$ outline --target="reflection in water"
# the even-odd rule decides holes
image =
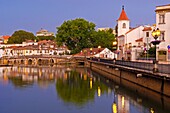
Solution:
[[[74,70],[71,71],[67,72],[66,71],[64,78],[61,78],[57,79],[56,85],[56,89],[58,94],[60,98],[66,102],[70,102],[72,103],[80,106],[89,102],[89,101],[93,101],[95,97],[95,93],[97,89],[98,92],[98,96],[100,96],[102,92],[101,91],[100,87],[102,88],[103,92],[107,90],[107,87],[101,83],[97,81],[95,81],[88,75],[87,74],[89,73],[84,73],[80,72],[80,73]]]
[[[113,109],[113,113],[117,113],[117,106],[115,102],[114,101],[112,108]]]
[[[152,113],[154,113],[154,111],[152,107],[150,111]]]
[[[110,107],[112,113],[132,113],[130,112],[137,113],[169,113],[170,109],[168,104],[166,104],[170,102],[170,98],[164,99],[162,97],[158,98],[151,99],[148,97],[142,95],[142,93],[136,92],[132,90],[127,88],[128,86],[128,82],[126,88],[119,83],[115,82],[103,77],[87,68],[69,67],[56,66],[50,67],[0,67],[0,83],[4,83],[6,85],[12,83],[12,85],[19,89],[21,88],[27,90],[27,87],[32,88],[35,84],[42,88],[48,89],[49,85],[55,85],[55,89],[57,93],[57,97],[61,99],[65,103],[77,106],[86,107],[89,103],[93,103],[97,106],[99,104],[103,104],[102,108],[109,103]],[[92,107],[92,108],[97,110],[99,108]],[[103,100],[104,96],[107,101]],[[89,107],[85,108],[89,110]],[[97,112],[101,112],[100,110]]]

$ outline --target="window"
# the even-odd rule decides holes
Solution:
[[[124,22],[123,24],[123,28],[126,28],[126,24]]]
[[[139,41],[138,43],[138,47],[142,46],[141,45]]]
[[[165,38],[165,31],[161,31],[160,41],[161,40],[163,40],[164,42]]]
[[[159,24],[165,24],[165,14],[160,14],[159,17]]]
[[[132,46],[132,43],[129,43],[129,50]]]
[[[149,37],[149,32],[146,32],[146,37]]]

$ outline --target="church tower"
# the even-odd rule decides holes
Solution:
[[[130,24],[130,20],[128,18],[124,9],[124,6],[122,6],[122,11],[118,20],[117,19],[118,27],[118,36],[125,35],[125,33],[129,31]]]

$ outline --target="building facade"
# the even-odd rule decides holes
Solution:
[[[49,31],[41,28],[37,33],[36,31],[36,36],[54,36],[54,33],[53,32],[49,32]]]
[[[54,41],[46,40],[41,40],[43,41],[35,42],[33,41],[23,42],[23,44],[21,44],[15,45],[17,44],[1,45],[1,46],[5,48],[1,49],[0,50],[1,50],[0,53],[0,57],[16,57],[23,56],[40,55],[63,55],[71,52],[66,48],[68,47],[58,47]]]
[[[155,11],[156,13],[156,27],[159,28],[161,32],[161,37],[160,35],[159,40],[162,42],[159,45],[158,52],[157,50],[158,56],[157,55],[158,60],[169,61],[170,61],[170,20],[169,22],[170,18],[170,4],[167,5],[157,6]]]
[[[138,59],[141,55],[142,54],[147,54],[147,52],[151,46],[150,44],[154,39],[151,34],[152,34],[152,29],[156,27],[153,25],[141,25],[134,28],[130,28],[130,21],[123,7],[119,19],[117,20],[118,28],[118,35],[117,39],[118,43],[118,58],[119,60],[123,58],[126,60],[134,60]]]
[[[125,33],[129,31],[130,25],[130,21],[126,14],[125,9],[124,11],[124,7],[123,5],[122,9],[119,19],[117,20],[118,28],[118,35],[117,33],[118,36],[125,35]]]

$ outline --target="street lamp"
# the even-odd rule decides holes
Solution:
[[[94,49],[90,48],[90,54],[92,54],[92,50]]]
[[[157,63],[158,65],[157,57],[157,53],[156,55],[157,51],[156,45],[160,45],[158,44],[162,41],[158,40],[157,40],[161,33],[160,32],[159,28],[158,27],[155,31],[155,28],[152,32],[152,36],[153,36],[155,40],[151,42],[155,47],[155,59],[153,61],[154,66],[153,71],[154,72],[158,72],[158,66]]]
[[[115,41],[117,40],[113,41],[113,48],[114,58],[114,62],[113,60],[114,64],[116,59],[115,54],[117,52],[115,52],[117,49],[117,41]]]
[[[98,61],[100,61],[100,52],[101,46],[98,46],[99,57]]]
[[[115,52],[117,48],[117,41],[113,41],[113,47],[114,55],[114,59],[116,59],[115,54]]]
[[[92,60],[92,58],[93,56],[92,57],[93,51],[92,50],[94,49],[90,48],[90,60]]]

